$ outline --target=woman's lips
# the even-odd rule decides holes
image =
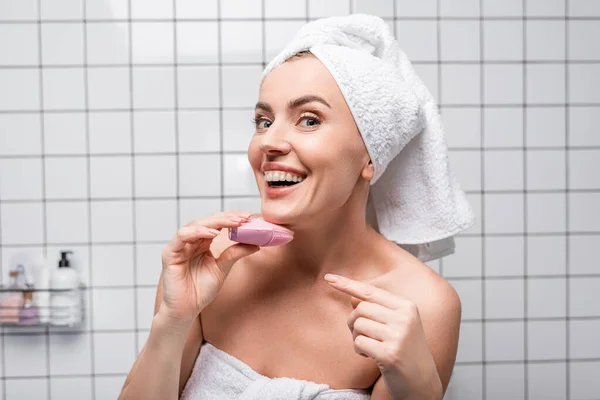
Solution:
[[[288,195],[294,191],[299,186],[303,184],[306,180],[306,177],[303,181],[290,186],[286,186],[274,187],[269,185],[267,181],[265,181],[265,193],[268,198],[280,198]]]

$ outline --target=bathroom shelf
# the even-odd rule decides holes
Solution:
[[[0,285],[0,327],[54,327],[73,328],[81,325],[84,320],[85,315],[84,298],[83,293],[86,287],[82,286],[74,289],[60,289],[10,288]],[[21,306],[12,306],[6,299],[10,296],[16,296],[19,303],[22,302],[26,293],[31,293],[33,300],[33,308],[26,309]],[[53,296],[58,296],[63,300],[61,305],[48,306],[42,307],[37,305],[41,296],[48,296],[50,305],[52,300]]]

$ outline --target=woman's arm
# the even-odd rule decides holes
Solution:
[[[132,368],[124,384],[119,400],[141,399],[152,400],[165,400],[178,399],[191,373],[203,340],[202,329],[199,316],[188,324],[184,324],[170,320],[160,313],[160,305],[162,297],[162,275],[158,285],[155,305],[154,316],[149,337]]]

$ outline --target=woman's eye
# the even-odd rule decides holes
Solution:
[[[257,129],[265,129],[270,127],[271,126],[271,122],[267,120],[263,119],[261,119],[257,121],[256,124]]]
[[[320,120],[316,119],[318,118],[310,117],[303,117],[300,124],[306,127],[314,127],[320,124]]]

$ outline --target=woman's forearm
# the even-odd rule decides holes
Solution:
[[[179,398],[179,389],[180,373],[183,351],[191,324],[181,323],[172,323],[159,313],[154,316],[149,337],[132,368],[124,384],[119,400],[143,399],[148,400],[175,400]]]

